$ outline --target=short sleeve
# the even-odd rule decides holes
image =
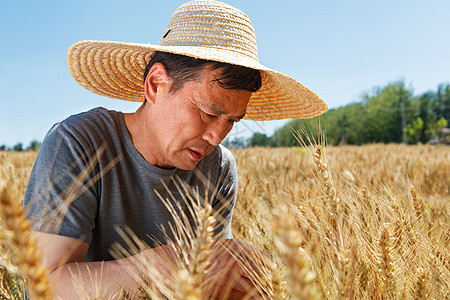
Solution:
[[[222,234],[218,235],[223,238],[229,239],[233,238],[231,227],[232,216],[236,201],[238,182],[238,178],[236,162],[230,150],[221,145],[219,147],[220,164],[218,180],[218,189],[217,194],[213,202],[213,206],[214,210],[218,211],[221,218],[219,222],[224,224],[219,228]]]
[[[25,194],[24,201],[24,209],[32,221],[34,230],[66,236],[90,242],[92,237],[92,231],[95,226],[95,218],[97,210],[97,199],[95,175],[98,171],[96,164],[98,153],[89,147],[89,144],[78,131],[63,121],[54,125],[45,137],[32,170]]]

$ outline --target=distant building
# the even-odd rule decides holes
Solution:
[[[437,130],[437,132],[438,138],[440,143],[445,144],[450,144],[450,128],[441,128]]]

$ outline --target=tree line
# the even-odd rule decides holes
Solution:
[[[26,147],[20,142],[11,147],[8,147],[6,144],[0,145],[0,151],[34,151],[39,150],[41,144],[40,142],[36,140],[32,140],[28,146]]]
[[[269,146],[274,147],[299,145],[291,132],[300,131],[304,128],[317,140],[321,128],[329,145],[349,144],[356,145],[371,143],[406,143],[411,144],[437,142],[442,128],[446,128],[450,120],[450,84],[440,84],[435,91],[430,91],[415,96],[411,88],[407,88],[402,80],[382,87],[378,87],[364,94],[360,102],[356,102],[336,109],[331,109],[318,118],[293,120],[279,129],[270,137],[260,133],[256,133],[246,141],[228,141],[230,146],[246,144],[244,146]]]

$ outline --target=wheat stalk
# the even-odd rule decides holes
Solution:
[[[5,232],[5,236],[8,241],[15,250],[15,259],[20,274],[26,278],[28,288],[33,299],[42,300],[51,299],[51,291],[47,273],[41,264],[41,255],[37,247],[36,241],[31,235],[31,225],[24,214],[18,201],[12,197],[11,193],[6,187],[0,190],[0,218],[3,229]]]
[[[282,205],[273,211],[274,221],[274,226],[278,232],[275,242],[280,252],[280,256],[282,260],[286,265],[287,270],[286,275],[287,286],[290,293],[294,299],[317,299],[317,293],[314,288],[315,273],[311,269],[309,256],[306,253],[300,246],[300,239],[296,231],[292,222],[292,217],[286,205]]]

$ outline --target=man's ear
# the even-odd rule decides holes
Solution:
[[[144,91],[146,100],[150,102],[150,103],[154,103],[159,89],[160,92],[162,88],[170,88],[170,79],[167,73],[166,69],[163,64],[158,62],[153,65],[150,69],[147,75],[146,79],[144,83]]]

